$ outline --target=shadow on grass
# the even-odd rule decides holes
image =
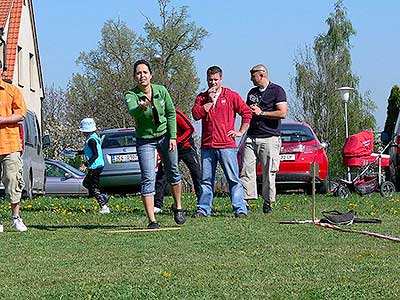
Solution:
[[[82,225],[29,225],[29,228],[35,228],[33,229],[52,231],[67,229],[76,229],[91,230],[112,229],[122,229],[133,228],[138,229],[142,227],[135,227],[131,225],[98,225],[100,224],[92,225],[88,224],[84,224]]]

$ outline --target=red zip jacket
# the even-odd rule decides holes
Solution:
[[[203,105],[209,101],[208,93],[204,92],[199,94],[196,99],[195,104],[192,109],[192,115],[195,120],[202,120],[202,137],[201,148],[235,148],[237,147],[235,139],[232,137],[228,137],[228,132],[231,130],[235,130],[235,122],[236,114],[239,114],[242,118],[242,123],[250,123],[252,112],[250,108],[248,107],[239,94],[227,88],[223,88],[214,106],[207,113],[203,107]]]
[[[182,148],[187,148],[192,146],[192,140],[191,138],[195,130],[189,118],[181,111],[177,109],[176,110],[177,134],[177,142],[178,150]]]

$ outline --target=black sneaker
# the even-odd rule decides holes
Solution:
[[[263,208],[263,213],[265,214],[272,213],[272,209],[269,203],[264,203]]]
[[[202,218],[207,216],[202,213],[198,211],[196,212],[192,215],[192,218]]]
[[[234,215],[236,216],[234,217],[239,218],[245,218],[248,216],[244,213],[239,213]]]
[[[155,222],[150,222],[147,227],[149,229],[159,229],[160,227],[159,223]]]
[[[186,220],[185,221],[184,211],[181,207],[181,209],[177,209],[174,203],[171,207],[172,210],[174,214],[174,219],[176,223],[176,224],[180,225],[184,224]]]
[[[100,207],[101,207],[107,204],[109,200],[109,196],[105,194],[100,194],[100,198],[99,203]]]

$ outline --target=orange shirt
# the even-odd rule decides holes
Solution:
[[[20,91],[15,85],[9,84],[5,82],[0,79],[0,117],[5,117],[9,116],[13,114],[17,114],[21,115],[25,117],[27,111],[25,103],[22,95]],[[18,123],[10,124],[0,124],[0,155],[10,154],[11,153],[21,151],[22,147],[20,137]]]

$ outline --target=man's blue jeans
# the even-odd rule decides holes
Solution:
[[[247,209],[244,200],[243,188],[239,178],[239,174],[237,156],[237,148],[225,148],[221,149],[211,148],[201,149],[202,167],[202,171],[201,194],[197,208],[197,211],[207,216],[211,215],[211,211],[214,193],[215,174],[216,172],[217,162],[219,162],[223,170],[229,185],[229,190],[234,214],[237,215],[242,213],[247,215]]]
[[[141,192],[142,196],[150,196],[155,194],[156,161],[156,150],[158,150],[160,154],[165,170],[167,176],[167,180],[171,185],[175,185],[181,182],[181,177],[178,168],[178,160],[177,149],[171,152],[169,150],[169,138],[165,136],[155,139],[143,139],[137,138],[137,143],[136,147],[141,171]]]

